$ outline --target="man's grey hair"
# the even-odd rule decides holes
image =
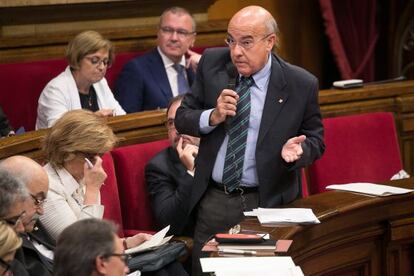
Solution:
[[[165,14],[168,13],[176,14],[181,15],[185,14],[189,16],[191,16],[190,17],[192,21],[192,31],[195,32],[196,32],[196,22],[194,18],[190,12],[186,9],[181,7],[175,6],[171,7],[170,7],[164,10],[160,17],[159,26],[160,27],[161,27]]]
[[[4,169],[0,168],[0,218],[4,218],[8,213],[11,207],[18,202],[26,200],[28,198],[29,194],[25,185],[20,179],[15,177],[10,173]]]
[[[265,21],[266,26],[267,34],[269,34],[273,33],[277,35],[278,35],[279,31],[278,26],[276,20],[272,17]]]

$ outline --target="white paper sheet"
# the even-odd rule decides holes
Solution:
[[[237,268],[237,271],[246,271],[252,268],[260,268],[269,272],[271,271],[275,271],[286,268],[294,268],[295,265],[291,257],[283,256],[277,256],[273,257],[222,257],[200,258],[201,266],[203,272],[220,272],[233,271]],[[259,275],[271,275],[270,274],[263,274],[259,274]],[[258,275],[258,274],[250,274],[251,275]]]
[[[168,242],[172,237],[172,236],[165,237],[165,236],[168,231],[170,227],[169,224],[168,226],[153,235],[151,239],[135,247],[125,250],[125,254],[130,254],[144,251],[151,250],[160,246]]]
[[[339,190],[348,191],[366,194],[377,196],[387,196],[401,194],[409,193],[414,191],[414,190],[384,185],[369,183],[351,183],[347,184],[336,184],[327,186],[326,189],[332,189]]]
[[[320,222],[311,209],[307,208],[259,208],[249,212],[244,212],[245,216],[257,216],[261,224],[297,224],[295,223],[302,224],[315,224]]]
[[[236,267],[236,268],[217,271],[215,272],[215,276],[250,276],[254,275],[273,276],[304,276],[303,272],[299,266],[294,266],[296,267],[288,268],[279,268],[276,270],[270,271],[264,268],[252,267],[242,270]]]

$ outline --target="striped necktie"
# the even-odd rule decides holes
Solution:
[[[239,94],[239,99],[237,105],[237,110],[236,114],[232,120],[228,132],[229,138],[227,148],[223,172],[223,184],[228,192],[231,192],[239,186],[243,170],[243,166],[244,160],[248,129],[250,112],[250,88],[254,83],[253,77],[241,77],[241,80],[235,91]]]
[[[184,66],[180,64],[175,63],[173,66],[173,67],[177,72],[177,80],[178,94],[183,94],[189,92],[190,89],[189,86],[188,82],[185,76]]]

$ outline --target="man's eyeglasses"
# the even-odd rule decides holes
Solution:
[[[42,198],[40,199],[35,196],[31,194],[30,195],[33,200],[35,202],[33,203],[37,206],[35,207],[39,207],[43,205],[47,200],[46,198]]]
[[[169,27],[160,27],[162,34],[167,35],[172,35],[175,33],[177,33],[177,36],[182,39],[194,34],[196,33],[194,31],[190,32],[186,30],[182,29],[176,29]]]
[[[257,40],[255,40],[252,38],[246,38],[239,41],[234,40],[231,36],[228,36],[225,40],[226,45],[228,45],[228,47],[233,48],[237,45],[246,50],[251,49],[256,43],[261,41],[264,40],[272,34],[268,34],[263,37]]]
[[[9,263],[0,258],[0,265],[4,267],[4,269],[5,269],[1,275],[4,275],[10,270],[11,266]]]
[[[4,221],[8,224],[13,228],[15,228],[17,227],[19,223],[21,223],[23,218],[25,217],[26,213],[26,211],[22,211],[19,215],[9,218],[5,218],[1,219]]]
[[[175,127],[174,118],[170,118],[165,122],[165,126],[166,126],[168,130],[175,129]]]
[[[103,64],[105,67],[110,68],[112,64],[111,63],[108,58],[103,59],[99,59],[101,58],[94,56],[92,57],[85,57],[85,59],[89,60],[91,64],[97,67]]]
[[[128,265],[128,263],[131,258],[132,257],[128,254],[124,253],[110,253],[112,254],[108,254],[104,256],[104,258],[108,258],[113,256],[118,257],[126,264],[124,265]]]

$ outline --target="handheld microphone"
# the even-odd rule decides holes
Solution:
[[[236,68],[233,63],[228,63],[226,66],[226,71],[229,77],[229,79],[227,87],[228,89],[235,90],[236,88],[236,81],[238,76],[238,72]],[[228,131],[231,125],[233,117],[227,116],[225,122],[225,127]]]

